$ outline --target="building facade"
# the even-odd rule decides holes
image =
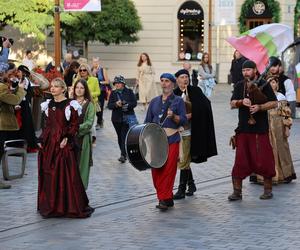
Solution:
[[[209,7],[210,0],[195,0],[191,1],[181,0],[134,0],[137,10],[142,22],[143,29],[139,34],[140,40],[133,44],[128,44],[104,46],[98,43],[89,43],[88,59],[94,56],[99,56],[103,63],[108,69],[111,76],[118,74],[123,74],[130,79],[136,77],[136,71],[139,54],[143,52],[148,53],[156,70],[156,79],[163,72],[175,72],[182,67],[183,61],[190,61],[195,69],[197,69],[202,53],[210,49],[213,66],[217,70],[219,82],[227,82],[227,78],[234,49],[224,40],[228,37],[234,35],[239,35],[239,31],[238,20],[241,14],[242,5],[252,1],[232,0],[212,0]],[[249,28],[253,28],[261,24],[272,23],[275,15],[280,15],[280,23],[286,24],[293,27],[294,23],[294,12],[296,0],[281,0],[277,1],[259,0],[253,2],[248,11],[244,13],[245,25]],[[267,3],[278,2],[280,6],[280,12],[275,14]],[[209,36],[209,27],[211,27],[211,36]]]
[[[234,49],[224,40],[230,36],[236,36],[240,34],[239,29],[238,20],[242,17],[244,28],[253,28],[259,25],[274,22],[279,22],[294,27],[294,23],[296,0],[162,0],[132,0],[136,7],[144,29],[138,33],[139,41],[132,44],[123,44],[106,46],[97,42],[90,42],[88,45],[88,54],[83,56],[90,60],[94,55],[101,59],[102,63],[108,70],[111,79],[115,74],[122,74],[127,78],[135,78],[137,71],[137,64],[140,53],[144,52],[148,53],[150,57],[156,72],[156,80],[159,81],[159,75],[163,72],[176,72],[182,65],[184,61],[190,61],[194,69],[197,69],[203,52],[211,52],[211,59],[214,69],[216,69],[218,77],[218,82],[227,82],[227,78]],[[53,38],[49,37],[42,49],[37,43],[35,47],[40,51],[46,51],[47,56],[53,56],[54,46]],[[13,54],[18,58],[20,54],[20,50],[18,50],[18,43],[16,43],[13,49]],[[274,8],[277,2],[279,5],[279,9]]]

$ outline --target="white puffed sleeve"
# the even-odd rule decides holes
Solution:
[[[70,120],[71,112],[70,108],[71,106],[73,107],[76,112],[77,110],[78,116],[80,116],[82,112],[82,108],[80,104],[75,100],[72,100],[69,105],[65,108],[65,116],[68,121]]]
[[[45,113],[48,118],[48,107],[51,100],[52,99],[47,99],[46,101],[41,103],[40,105],[41,107],[41,111],[44,112],[45,112]]]

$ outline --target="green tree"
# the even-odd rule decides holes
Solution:
[[[68,21],[62,16],[62,27],[65,32],[67,42],[81,41],[85,41],[85,48],[87,54],[87,45],[89,41],[97,41],[102,42],[106,45],[112,44],[118,44],[124,42],[134,42],[138,40],[137,32],[141,30],[142,28],[141,22],[136,9],[132,1],[130,0],[102,0],[102,12],[92,12],[72,13],[70,14],[73,18],[68,17]]]
[[[34,35],[38,40],[43,40],[46,38],[45,29],[48,26],[53,25],[54,22],[52,14],[51,14],[53,6],[53,1],[49,0],[0,0],[0,29],[7,25],[9,25],[20,30],[21,33]]]
[[[113,43],[118,44],[124,42],[134,42],[138,40],[137,32],[142,29],[142,26],[136,8],[131,0],[102,0],[102,12],[61,12],[61,29],[67,42],[84,41],[87,53],[87,45],[89,41],[100,41],[107,45]],[[7,25],[9,25],[20,30],[21,33],[34,35],[39,40],[46,40],[45,29],[53,27],[54,23],[53,12],[54,4],[54,0],[0,0],[0,29]]]

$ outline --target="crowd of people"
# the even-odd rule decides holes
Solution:
[[[116,133],[120,152],[119,162],[126,163],[127,157],[125,139],[129,129],[138,123],[134,110],[137,105],[136,94],[127,86],[125,76],[117,75],[111,82],[107,71],[98,57],[94,57],[91,64],[76,60],[68,52],[60,68],[63,77],[53,79],[48,87],[52,97],[44,101],[40,106],[45,118],[41,135],[37,138],[35,133],[31,111],[31,106],[33,94],[30,77],[35,64],[32,58],[32,51],[26,51],[26,57],[18,68],[7,60],[11,44],[5,39],[0,59],[0,99],[1,103],[0,134],[0,160],[3,153],[3,143],[9,139],[24,139],[28,145],[28,152],[38,152],[38,210],[43,217],[71,217],[82,218],[91,216],[94,210],[90,205],[86,192],[89,182],[90,169],[93,165],[93,149],[96,145],[97,130],[104,127],[103,112],[106,107],[111,111],[111,121]],[[209,99],[216,84],[215,72],[211,64],[209,54],[204,52],[198,71],[192,70],[190,63],[185,62],[182,69],[174,73],[163,73],[160,77],[161,95],[156,90],[155,71],[148,53],[141,53],[138,58],[136,84],[139,89],[139,100],[145,111],[145,123],[157,123],[165,130],[168,141],[168,153],[166,163],[160,168],[152,168],[152,177],[158,200],[157,208],[164,211],[174,206],[174,200],[183,199],[187,196],[191,196],[197,191],[191,167],[191,162],[198,164],[206,161],[217,154],[217,150],[212,107]],[[274,59],[268,75],[260,77],[254,62],[242,56],[239,52],[235,51],[230,71],[232,76],[233,90],[230,106],[239,110],[238,123],[233,140],[236,151],[236,155],[232,173],[233,192],[227,199],[234,201],[242,199],[242,181],[249,176],[254,183],[264,183],[264,191],[260,198],[269,199],[273,198],[272,183],[289,183],[296,178],[288,143],[288,138],[295,106],[295,95],[292,83],[282,72],[280,59]],[[181,170],[178,191],[173,196],[173,190],[177,169]],[[0,182],[0,188],[10,188],[10,185]],[[53,64],[48,64],[46,70],[53,68]]]

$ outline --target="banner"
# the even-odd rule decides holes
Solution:
[[[236,11],[236,0],[216,0],[215,3],[214,20],[214,24],[217,25],[235,25],[237,24]]]
[[[64,10],[67,11],[77,11],[88,12],[92,12],[101,11],[101,0],[64,0]]]

